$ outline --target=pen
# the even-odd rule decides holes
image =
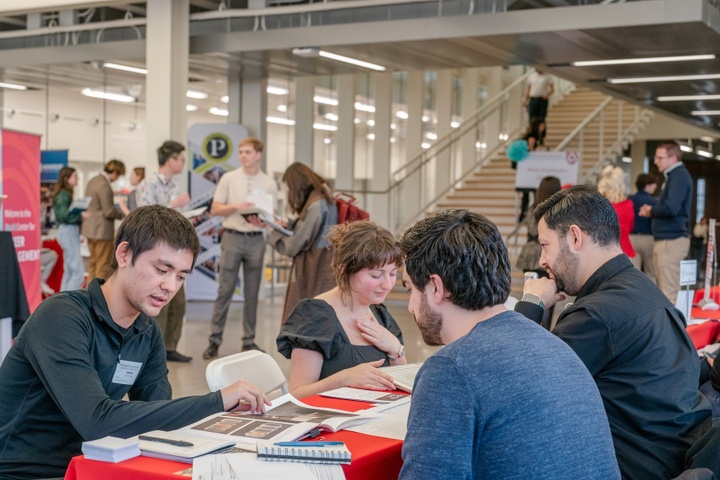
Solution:
[[[139,435],[139,440],[155,442],[164,443],[180,447],[192,447],[195,445],[190,442],[179,440],[175,440],[143,435]]]
[[[345,442],[329,441],[320,441],[318,442],[278,442],[274,443],[275,446],[290,447],[315,447],[343,445]]]

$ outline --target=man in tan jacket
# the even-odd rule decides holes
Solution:
[[[83,222],[81,232],[87,239],[90,253],[90,262],[88,270],[88,282],[94,278],[106,279],[109,274],[108,270],[113,254],[114,220],[123,218],[123,212],[115,205],[111,183],[116,181],[121,176],[125,175],[125,165],[121,160],[113,159],[106,163],[103,171],[88,182],[85,192],[85,197],[90,197],[91,201],[88,208],[89,218]]]

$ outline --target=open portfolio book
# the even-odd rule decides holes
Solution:
[[[261,220],[271,227],[287,236],[292,236],[294,232],[284,227],[278,222],[281,218],[261,208],[252,207],[238,211],[247,221],[250,216],[257,216]]]
[[[412,392],[413,387],[416,376],[423,363],[413,363],[411,364],[401,365],[385,367],[381,367],[381,370],[393,377],[393,381],[398,389],[410,393]]]
[[[375,415],[347,412],[310,406],[298,401],[289,393],[273,401],[272,407],[263,415],[254,415],[243,412],[225,412],[212,415],[180,430],[180,431],[246,444],[256,445],[259,439],[277,442],[295,441],[310,436],[316,436],[322,431],[333,432],[381,418]]]

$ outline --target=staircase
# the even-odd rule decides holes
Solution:
[[[636,133],[647,124],[650,113],[621,100],[616,100],[582,86],[570,93],[549,111],[546,121],[547,127],[545,145],[548,150],[579,151],[581,160],[580,183],[595,183],[595,176],[605,164],[612,162],[622,154],[623,149]],[[501,235],[508,240],[510,257],[513,268],[513,295],[522,292],[522,273],[514,268],[515,260],[526,237],[525,229],[521,227],[514,236],[517,225],[516,220],[519,209],[519,198],[515,190],[515,172],[511,167],[511,163],[502,151],[478,172],[466,178],[461,187],[437,203],[436,210],[451,208],[466,208],[484,215],[497,225]]]

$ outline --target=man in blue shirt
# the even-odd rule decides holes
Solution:
[[[654,282],[656,282],[655,270],[653,260],[653,238],[650,218],[638,216],[639,210],[644,205],[648,205],[653,206],[657,204],[657,198],[653,196],[657,188],[657,182],[654,176],[646,173],[638,174],[636,181],[637,193],[628,197],[634,204],[635,219],[634,226],[630,236],[630,241],[637,255],[631,259],[636,268],[642,270]]]
[[[464,210],[450,210],[422,220],[403,235],[400,246],[406,255],[406,276],[403,281],[411,293],[409,307],[427,344],[446,346],[425,361],[416,378],[403,453],[401,480],[447,479],[619,479],[620,475],[614,453],[608,423],[597,388],[584,365],[566,344],[520,314],[507,310],[504,305],[510,290],[510,267],[507,251],[496,226],[481,215]]]
[[[681,160],[681,151],[677,142],[669,141],[659,145],[655,153],[654,162],[659,170],[666,178],[657,205],[647,204],[640,207],[639,216],[652,219],[652,229],[654,240],[654,264],[659,288],[674,305],[680,286],[680,262],[687,257],[690,245],[689,230],[689,221],[693,191],[693,179]]]

